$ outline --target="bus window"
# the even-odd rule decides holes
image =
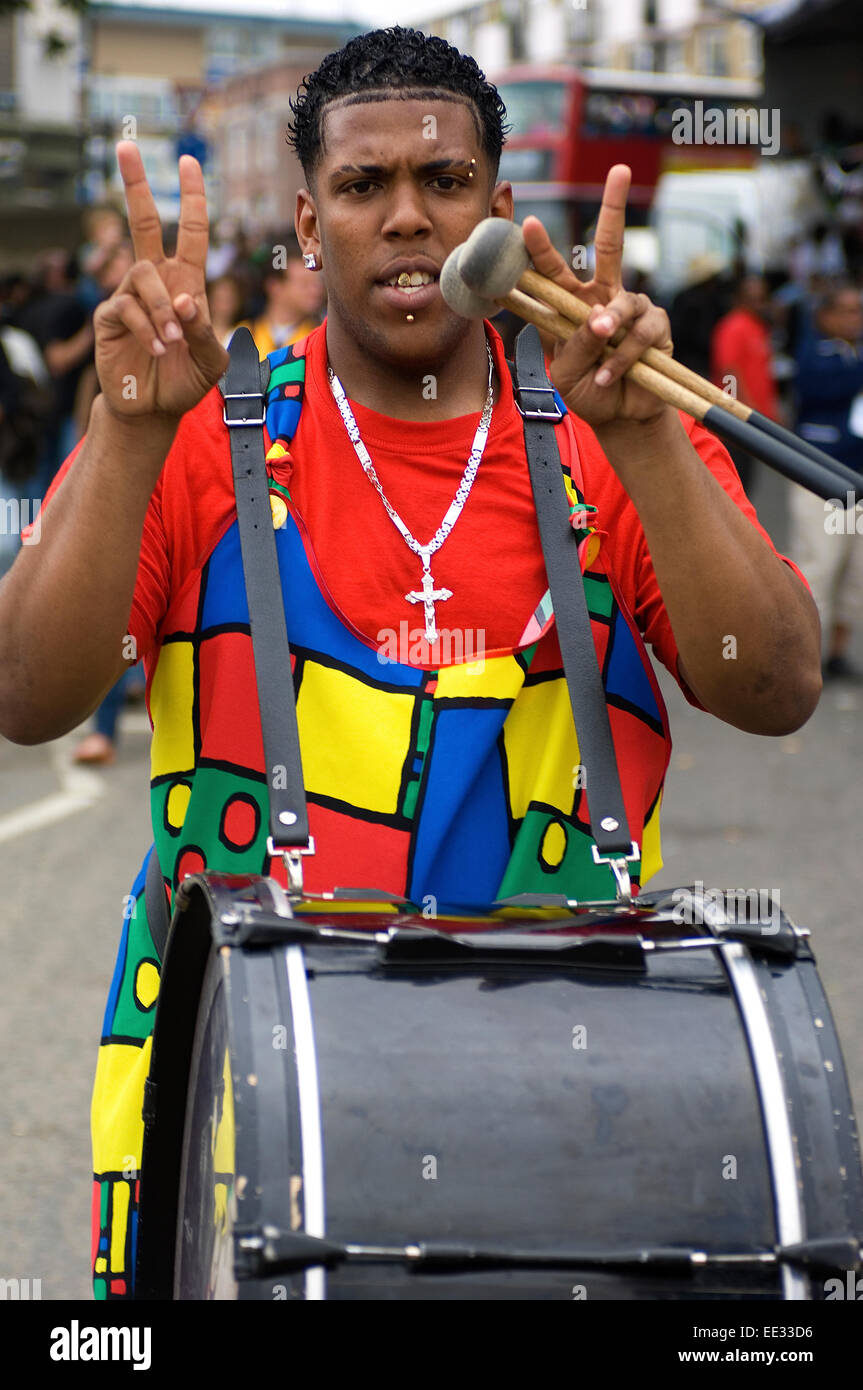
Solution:
[[[563,135],[566,128],[568,86],[565,82],[539,80],[501,84],[498,90],[507,112],[507,118],[512,127],[511,135],[518,137],[533,135]]]

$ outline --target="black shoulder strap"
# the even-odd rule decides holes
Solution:
[[[263,446],[264,406],[269,367],[260,363],[252,336],[247,329],[237,329],[230,343],[230,365],[220,385],[225,401],[223,417],[229,430],[243,565],[248,602],[268,780],[271,852],[311,850],[293,687],[290,676],[290,659]],[[637,857],[638,849],[631,844],[602,684],[593,643],[574,535],[568,521],[568,508],[554,426],[561,416],[545,371],[539,335],[531,325],[520,333],[516,343],[516,402],[524,418],[524,435],[542,545],[564,666],[585,772],[593,835],[601,862],[610,862],[623,895],[629,893],[626,861]]]
[[[223,419],[228,427],[246,593],[248,603],[269,796],[270,853],[288,852],[298,873],[297,852],[313,852],[310,840],[289,649],[264,450],[263,430],[269,363],[260,363],[254,339],[247,328],[237,328],[229,344],[230,364],[219,385],[224,397]]]
[[[569,523],[569,510],[554,427],[562,417],[546,372],[539,333],[531,324],[519,333],[515,347],[515,400],[524,421],[525,443],[542,547],[560,647],[584,769],[592,832],[601,861],[609,861],[623,893],[627,895],[628,873],[622,860],[637,858],[638,848],[631,843],[602,681],[595,650],[574,533]]]

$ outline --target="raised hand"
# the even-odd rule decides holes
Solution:
[[[651,346],[671,354],[672,342],[667,315],[644,294],[635,294],[622,289],[622,260],[627,196],[631,177],[629,166],[615,164],[607,175],[595,236],[595,274],[591,282],[581,282],[551,242],[539,218],[528,216],[523,223],[524,242],[537,270],[594,308],[586,324],[576,329],[566,343],[556,342],[549,374],[569,408],[595,428],[620,420],[646,422],[670,410],[653,395],[622,375]],[[609,360],[600,364],[604,346],[622,328],[626,333]]]
[[[116,148],[124,188],[136,261],[112,296],[97,307],[94,316],[96,369],[107,409],[125,420],[157,415],[176,421],[210,390],[228,365],[228,355],[215,336],[211,326],[205,292],[205,273],[208,242],[208,220],[203,175],[197,159],[185,154],[179,160],[181,203],[176,255],[165,257],[161,226],[138,147],[133,141],[121,141]]]

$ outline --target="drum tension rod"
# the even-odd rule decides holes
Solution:
[[[344,1263],[402,1263],[416,1272],[443,1272],[483,1268],[567,1269],[590,1268],[637,1268],[660,1274],[672,1269],[697,1270],[727,1266],[748,1267],[789,1264],[823,1272],[860,1269],[862,1251],[856,1238],[845,1236],[812,1240],[793,1245],[745,1251],[709,1251],[686,1247],[651,1247],[615,1250],[552,1250],[546,1251],[475,1247],[470,1245],[420,1242],[394,1246],[377,1246],[329,1241],[302,1231],[288,1232],[269,1225],[256,1229],[235,1230],[236,1272],[239,1278],[265,1277],[277,1273],[290,1273],[321,1266],[331,1268]]]

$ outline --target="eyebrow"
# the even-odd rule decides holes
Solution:
[[[387,166],[379,164],[344,164],[332,171],[330,177],[334,178],[344,174],[359,174],[365,177],[380,177],[389,172]],[[460,168],[470,168],[470,158],[464,158],[447,158],[428,161],[417,167],[420,174],[427,174]]]

